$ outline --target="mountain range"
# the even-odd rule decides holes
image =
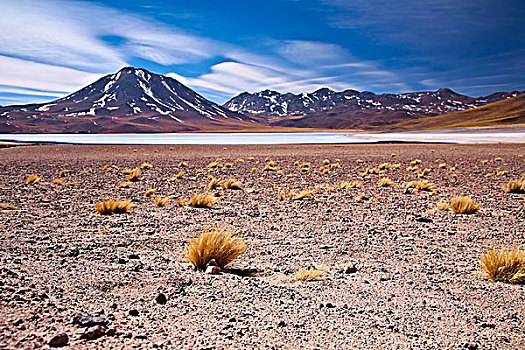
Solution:
[[[449,89],[398,94],[376,94],[365,91],[347,90],[339,92],[324,88],[311,93],[294,94],[290,93],[283,94],[269,90],[253,93],[244,92],[234,97],[221,106],[205,98],[176,80],[141,69],[126,67],[116,73],[105,76],[93,83],[65,97],[46,103],[8,106],[0,107],[0,133],[121,133],[219,131],[286,131],[298,128],[309,129],[366,129],[399,125],[426,118],[473,110],[498,101],[514,99],[518,96],[523,96],[521,91],[495,93],[488,96],[476,98],[459,94]],[[521,112],[516,113],[523,118],[523,99],[521,99]]]

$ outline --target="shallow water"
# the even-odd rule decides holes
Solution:
[[[505,131],[481,128],[474,130],[447,130],[436,132],[432,131],[385,133],[262,133],[176,133],[154,134],[0,134],[0,140],[5,141],[26,142],[92,144],[220,144],[228,145],[237,144],[327,144],[350,143],[401,142],[433,142],[458,143],[525,143],[525,129],[515,129],[511,131]]]

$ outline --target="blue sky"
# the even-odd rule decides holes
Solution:
[[[525,90],[525,4],[523,0],[476,1],[426,0],[330,0],[161,1],[157,0],[69,1],[59,0],[0,0],[0,105],[48,101],[72,92],[103,76],[128,65],[144,68],[173,77],[214,101],[221,103],[243,91],[253,92],[269,88],[283,92],[310,92],[326,86],[336,90],[352,89],[394,93],[447,87],[471,96],[487,95],[495,91]]]

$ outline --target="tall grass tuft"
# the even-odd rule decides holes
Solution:
[[[299,193],[295,195],[292,195],[292,199],[295,200],[301,200],[308,197],[313,195],[316,192],[312,190],[304,190]]]
[[[63,169],[59,172],[58,176],[61,177],[67,176],[66,175],[66,171],[67,170]]]
[[[145,193],[145,197],[151,197],[156,191],[156,189],[154,188],[152,189],[148,189]]]
[[[221,184],[221,187],[224,189],[241,189],[241,182],[231,178]]]
[[[205,229],[198,237],[190,238],[187,243],[184,249],[184,254],[189,261],[197,268],[204,269],[209,262],[214,259],[218,266],[223,268],[239,257],[247,251],[249,247],[248,243],[227,226],[215,226]]]
[[[33,174],[28,176],[25,182],[27,184],[36,184],[40,182],[41,178],[38,176]]]
[[[427,180],[420,180],[416,181],[411,181],[404,186],[407,188],[411,188],[411,187],[421,191],[427,191],[431,192],[433,191],[438,187],[433,183],[432,183]]]
[[[102,215],[109,215],[115,213],[126,213],[134,206],[131,202],[131,200],[123,200],[125,201],[117,200],[112,199],[108,200],[103,199],[102,201],[95,204],[95,208],[98,213]]]
[[[21,208],[17,207],[4,203],[0,203],[0,211],[5,210],[21,210],[19,209]]]
[[[127,188],[131,187],[132,183],[133,182],[128,181],[126,182],[124,182],[117,185],[117,188]]]
[[[310,281],[315,279],[323,275],[324,275],[324,271],[313,267],[308,267],[310,268],[302,268],[298,269],[295,273],[295,281]]]
[[[140,175],[140,168],[136,168],[132,170],[128,177],[128,181],[133,181],[131,182],[139,181]]]
[[[383,178],[381,178],[378,183],[378,187],[390,187],[395,185],[395,184],[392,180],[387,177]]]
[[[472,214],[476,212],[481,208],[480,204],[474,202],[471,197],[465,196],[454,196],[451,200],[450,207],[454,213],[463,214]]]
[[[210,181],[208,185],[208,189],[216,189],[220,184],[220,179],[212,177],[211,177]]]
[[[145,162],[141,164],[140,167],[142,169],[150,169],[154,166],[152,164]]]
[[[510,180],[504,188],[503,187],[504,192],[509,193],[525,193],[525,179],[521,179],[516,180]]]
[[[481,255],[480,265],[482,274],[495,281],[501,281],[513,283],[525,283],[525,252],[518,247],[504,247],[499,250],[494,248]]]
[[[179,206],[192,206],[198,208],[209,208],[213,204],[220,200],[223,197],[217,197],[212,194],[206,192],[206,193],[199,194],[195,194],[188,200],[178,199],[177,202]]]
[[[161,207],[163,207],[169,202],[170,198],[169,196],[165,197],[156,196],[155,199],[155,205]]]
[[[180,171],[180,172],[169,179],[170,181],[174,181],[175,180],[180,179],[184,176],[185,172],[184,171]]]

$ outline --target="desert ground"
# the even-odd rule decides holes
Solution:
[[[525,285],[490,281],[478,273],[481,254],[491,247],[525,245],[525,195],[502,192],[504,184],[525,174],[525,144],[463,145],[437,144],[254,146],[103,146],[45,145],[0,148],[0,201],[22,209],[0,211],[0,349],[29,349],[64,344],[75,349],[169,348],[176,349],[525,349]],[[182,253],[187,241],[207,227],[220,223],[229,225],[250,242],[250,249],[225,270],[213,275],[194,268]],[[242,181],[241,190],[215,189],[210,192],[223,198],[209,208],[178,207],[176,199],[207,191],[209,175],[225,180],[232,178]],[[433,210],[439,201],[455,195],[469,195],[483,207],[472,215]],[[136,206],[127,214],[99,215],[93,206],[103,198],[130,199]],[[403,185],[418,178],[417,171],[406,171],[417,158],[419,170],[432,169],[424,178],[437,185],[436,193],[406,189]],[[377,168],[381,163],[400,164],[399,168],[387,168],[383,175],[396,183],[390,187],[378,187],[379,174],[359,176],[367,168]],[[128,177],[120,171],[137,167],[146,161],[154,167],[141,170],[140,179],[128,188],[116,188]],[[308,282],[293,280],[296,269],[311,266],[324,270],[324,276]],[[156,206],[153,197],[145,197],[146,189],[157,188],[156,195],[173,197],[164,208]],[[314,194],[299,201],[288,198],[291,191],[314,190]],[[361,181],[361,188],[339,189],[342,181]],[[267,157],[275,162],[275,171],[263,171]],[[42,177],[38,184],[24,183],[31,173]],[[207,168],[216,159],[221,164],[231,163],[231,167]],[[301,172],[298,163],[311,162],[310,171]],[[183,170],[181,179],[169,179]],[[282,202],[277,199],[282,190],[286,195]],[[65,184],[52,183],[59,177]]]

